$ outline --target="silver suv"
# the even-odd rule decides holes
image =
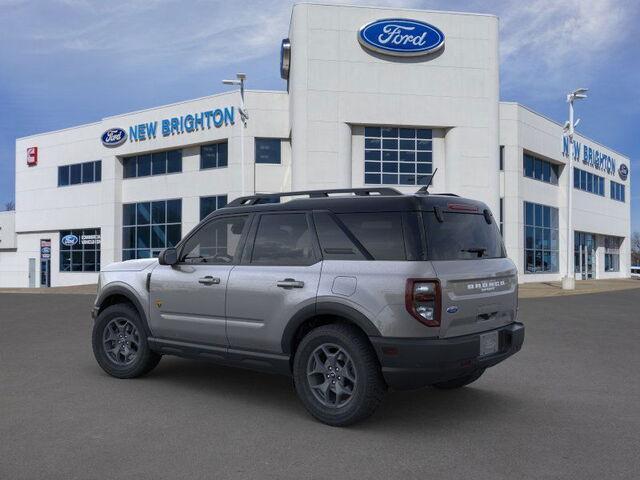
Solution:
[[[210,360],[234,366],[292,375],[299,398],[310,413],[324,423],[343,427],[372,415],[387,388],[404,389],[432,386],[445,389],[459,388],[477,380],[485,370],[520,350],[524,338],[524,326],[517,322],[517,280],[515,264],[506,257],[499,230],[487,205],[453,195],[403,194],[390,188],[295,192],[242,197],[208,216],[173,248],[165,249],[157,259],[141,259],[112,264],[102,270],[94,308],[93,349],[98,363],[109,374],[119,378],[137,377],[151,371],[165,354]]]

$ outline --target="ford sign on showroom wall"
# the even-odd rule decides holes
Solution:
[[[358,39],[362,46],[370,50],[380,53],[397,56],[415,56],[428,54],[441,49],[444,45],[444,33],[437,28],[427,23],[415,20],[405,19],[380,19],[365,25],[358,31]]]

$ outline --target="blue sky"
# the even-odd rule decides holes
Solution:
[[[279,46],[288,29],[291,2],[281,0],[231,1],[117,0],[0,0],[2,42],[0,46],[0,210],[13,196],[15,138],[94,121],[112,115],[206,95],[224,90],[219,80],[242,70],[248,74],[250,89],[285,89],[279,74]],[[589,99],[576,105],[581,122],[578,131],[632,158],[632,176],[640,175],[640,73],[639,58],[640,2],[633,0],[509,0],[433,1],[405,0],[386,2],[369,1],[365,4],[492,13],[501,17],[501,99],[517,101],[561,122],[568,116],[564,96],[568,90],[580,86],[590,87]],[[640,196],[638,188],[632,190],[632,229],[640,230]]]

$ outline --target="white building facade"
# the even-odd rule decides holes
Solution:
[[[310,4],[294,5],[281,68],[287,91],[246,91],[249,119],[245,127],[239,115],[239,92],[231,92],[111,117],[92,124],[21,138],[16,141],[16,212],[0,214],[0,287],[38,287],[96,283],[100,266],[125,259],[147,257],[176,242],[210,212],[244,193],[391,185],[404,193],[416,192],[438,169],[429,191],[448,192],[485,201],[500,220],[507,251],[518,267],[521,282],[558,280],[566,274],[567,259],[574,264],[577,278],[629,277],[630,260],[630,159],[596,142],[576,135],[575,153],[563,138],[562,126],[522,106],[499,102],[498,18],[489,15]],[[573,192],[572,225],[567,224],[567,192]],[[569,169],[573,167],[576,181],[569,187]]]

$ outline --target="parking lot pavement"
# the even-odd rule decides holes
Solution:
[[[112,479],[246,478],[251,479],[353,478],[572,479],[638,478],[640,443],[640,289],[601,294],[522,300],[520,316],[527,326],[524,349],[510,360],[490,370],[474,385],[457,391],[426,390],[390,393],[373,419],[348,429],[329,428],[308,417],[286,378],[168,357],[145,379],[115,380],[102,372],[93,359],[90,344],[91,321],[88,314],[93,296],[0,294],[0,479]]]

